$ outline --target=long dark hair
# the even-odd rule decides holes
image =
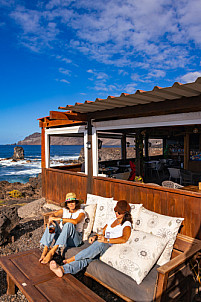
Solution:
[[[131,224],[132,226],[133,222],[132,217],[130,212],[128,211],[126,211],[124,215],[121,223],[122,226],[124,222],[129,221]]]

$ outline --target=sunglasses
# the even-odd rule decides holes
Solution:
[[[76,203],[76,200],[66,200],[67,203]]]
[[[118,215],[120,215],[122,214],[117,211],[114,212],[118,213]]]

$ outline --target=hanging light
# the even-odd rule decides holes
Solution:
[[[194,135],[195,134],[199,132],[197,131],[199,131],[197,126],[195,126],[193,130]]]

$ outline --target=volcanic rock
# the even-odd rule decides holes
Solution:
[[[16,147],[15,146],[14,151],[13,157],[12,157],[14,161],[17,160],[24,159],[24,149],[21,147]]]
[[[44,212],[43,207],[44,203],[45,205],[45,199],[43,198],[39,198],[41,199],[36,200],[25,205],[19,208],[18,209],[18,214],[20,218],[32,218],[41,216],[41,213]]]
[[[0,245],[1,245],[6,242],[9,236],[11,230],[15,228],[19,223],[19,217],[17,213],[17,209],[14,207],[8,207],[4,208],[1,208],[0,211]]]

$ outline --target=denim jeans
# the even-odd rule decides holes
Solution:
[[[50,246],[54,239],[55,241],[54,245],[59,245],[59,247],[75,247],[80,245],[82,241],[82,233],[76,231],[75,225],[74,225],[71,223],[66,223],[64,224],[62,230],[60,227],[58,223],[56,223],[55,229],[55,233],[49,233],[49,230],[47,226],[40,242],[42,244],[41,245],[50,247]]]
[[[78,253],[75,257],[75,261],[72,262],[68,264],[63,265],[64,273],[66,274],[68,273],[75,274],[80,271],[84,268],[91,262],[98,257],[103,255],[103,253],[111,246],[107,243],[104,243],[96,241],[87,248]]]

